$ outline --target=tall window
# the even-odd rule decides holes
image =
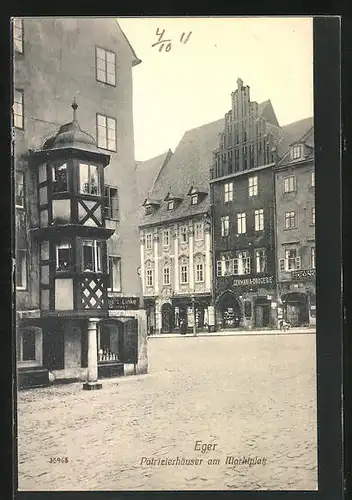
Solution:
[[[152,234],[150,233],[149,232],[146,236],[146,249],[149,249],[149,251],[152,247]]]
[[[237,214],[237,234],[245,234],[246,232],[246,213],[241,213]]]
[[[96,79],[101,82],[111,85],[116,86],[116,54],[113,52],[102,48],[96,47]]]
[[[234,274],[239,275],[250,274],[251,270],[251,263],[249,253],[248,251],[244,250],[245,251],[241,251],[237,252],[237,256],[234,260]]]
[[[16,254],[16,289],[23,290],[27,289],[27,251],[24,249],[17,249]]]
[[[163,269],[163,284],[166,285],[170,285],[170,268],[169,266],[165,266]]]
[[[267,256],[266,249],[264,248],[262,249],[256,249],[255,252],[255,265],[256,273],[263,273],[267,271]]]
[[[204,268],[202,263],[198,263],[200,264],[196,264],[196,282],[203,282],[204,280]]]
[[[16,179],[15,188],[15,203],[16,207],[23,208],[24,208],[24,173],[20,171],[17,171],[15,179]]]
[[[109,256],[108,259],[108,269],[109,281],[108,290],[120,292],[121,290],[121,258],[117,256]]]
[[[229,182],[224,184],[224,201],[226,202],[233,201],[233,182]]]
[[[225,237],[229,235],[229,216],[224,216],[222,217],[221,218],[221,236],[224,237]]]
[[[316,259],[315,246],[314,246],[312,247],[311,248],[311,268],[314,269],[316,268]]]
[[[64,192],[68,191],[68,184],[67,169],[67,165],[68,164],[65,163],[61,164],[53,165],[52,170],[52,179],[53,183],[52,186],[53,192]]]
[[[311,212],[311,222],[314,226],[315,222],[315,207],[312,207]]]
[[[23,20],[20,18],[15,18],[13,24],[13,35],[14,47],[15,51],[20,53],[23,54],[23,43],[24,39],[23,32]]]
[[[196,223],[194,227],[195,233],[195,240],[203,240],[204,235],[204,231],[203,224],[202,222],[198,222],[200,223]]]
[[[284,259],[280,259],[280,270],[282,271],[286,271],[299,270],[301,267],[301,262],[297,249],[293,248],[294,249],[286,249],[285,252],[285,257]]]
[[[301,157],[301,145],[296,145],[291,148],[291,157],[293,160],[298,159]]]
[[[97,114],[97,143],[99,148],[105,149],[111,151],[116,151],[116,119],[99,114]]]
[[[294,211],[290,211],[292,212],[286,212],[285,215],[285,229],[291,229],[296,227],[296,215]]]
[[[100,179],[98,173],[98,168],[96,165],[86,164],[81,163],[79,166],[80,168],[80,192],[86,194],[99,195],[101,194],[100,187]]]
[[[311,187],[315,187],[315,172],[314,169],[311,173],[310,182],[311,180]]]
[[[83,240],[83,271],[86,272],[92,271],[93,272],[102,272],[102,242],[94,240]]]
[[[296,181],[295,176],[289,176],[284,179],[284,193],[294,192],[296,188]]]
[[[154,280],[154,274],[153,269],[147,269],[146,274],[146,286],[153,286]]]
[[[14,92],[14,103],[13,110],[14,122],[14,126],[19,129],[23,129],[24,127],[24,104],[23,90],[16,89]]]
[[[257,196],[258,194],[258,176],[252,176],[254,177],[249,177],[248,182],[248,190],[249,197]]]
[[[72,251],[71,244],[68,242],[64,242],[59,244],[56,246],[56,270],[59,271],[64,271],[70,269],[72,264]]]
[[[181,271],[180,276],[181,274],[181,278],[180,282],[183,284],[184,284],[188,282],[188,267],[185,263],[184,265],[181,265]]]
[[[260,231],[264,230],[264,210],[262,209],[257,209],[259,210],[255,210],[254,216],[255,220],[255,231]]]
[[[188,227],[186,226],[182,226],[180,232],[180,238],[183,243],[187,242],[188,236]]]
[[[105,204],[104,208],[105,218],[113,220],[118,220],[118,191],[116,187],[106,186],[105,187]]]
[[[169,230],[164,230],[162,234],[162,239],[164,248],[165,247],[169,247],[170,239],[170,235]]]

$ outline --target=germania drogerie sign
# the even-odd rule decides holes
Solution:
[[[294,281],[301,281],[305,279],[315,279],[316,277],[316,273],[315,269],[307,269],[305,270],[299,270],[291,271],[291,279]]]
[[[259,285],[272,284],[274,281],[273,276],[262,276],[264,277],[248,278],[236,279],[232,282],[234,287],[238,286],[242,286]]]
[[[111,310],[138,310],[140,307],[140,299],[137,297],[109,297],[108,300],[108,309]]]

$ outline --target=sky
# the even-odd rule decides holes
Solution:
[[[313,115],[313,20],[307,17],[275,18],[198,18],[118,18],[119,23],[142,63],[133,68],[133,92],[135,155],[136,161],[144,161],[165,152],[170,148],[174,151],[185,131],[222,118],[231,106],[231,92],[237,88],[237,79],[241,78],[245,85],[249,85],[251,99],[260,102],[271,99],[279,124],[284,125]],[[151,47],[160,39],[171,40],[171,47],[167,41],[159,52],[161,44]],[[187,42],[181,43],[182,33],[184,42],[190,32]],[[155,33],[164,31],[163,38]]]

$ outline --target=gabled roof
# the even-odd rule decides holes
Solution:
[[[304,143],[307,138],[307,144],[314,148],[314,138],[309,140],[308,136],[310,131],[313,133],[314,120],[313,117],[309,117],[286,125],[281,128],[281,137],[278,143],[278,150],[279,158],[284,159],[289,151],[290,145],[300,140]],[[282,160],[278,163],[281,164]]]
[[[149,199],[149,194],[153,187],[155,181],[159,173],[164,166],[171,157],[173,153],[170,149],[168,151],[162,154],[150,159],[143,162],[136,162],[135,170],[138,201],[138,203],[140,206],[147,196]]]
[[[258,114],[267,120],[268,123],[276,126],[279,127],[279,123],[278,121],[274,110],[270,99],[258,104]]]
[[[132,66],[135,66],[141,63],[142,62],[137,56],[131,44],[126,35],[122,29],[120,25],[116,19],[116,21],[117,25],[126,41],[131,50],[132,54]]]
[[[150,195],[152,199],[164,199],[172,186],[172,191],[183,198],[182,202],[172,211],[167,211],[167,203],[162,203],[159,209],[152,214],[143,218],[142,225],[153,224],[194,215],[201,213],[205,213],[209,208],[210,204],[209,196],[206,196],[201,202],[196,205],[191,205],[190,200],[187,194],[192,186],[196,186],[200,192],[209,193],[210,169],[213,163],[213,150],[217,148],[218,144],[218,134],[224,129],[224,118],[187,131],[182,138],[174,153],[169,160],[160,171]]]

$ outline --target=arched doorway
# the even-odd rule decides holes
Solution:
[[[240,326],[241,318],[241,309],[239,301],[231,291],[224,292],[219,298],[217,305],[219,320],[221,327],[229,329],[233,328],[237,328]]]
[[[265,328],[270,326],[271,308],[271,301],[265,296],[261,296],[256,298],[254,304],[254,322],[256,328]]]
[[[162,332],[164,333],[168,333],[172,331],[174,327],[174,309],[171,304],[167,303],[163,304],[161,309],[162,323]]]
[[[309,317],[308,298],[306,294],[297,292],[291,292],[282,297],[282,300],[284,308],[284,314],[285,320],[289,322],[293,327],[305,326],[309,326]]]

